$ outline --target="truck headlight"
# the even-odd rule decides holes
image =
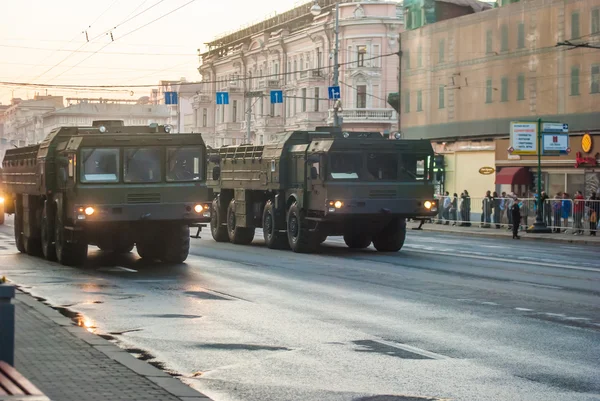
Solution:
[[[200,204],[196,204],[194,207],[194,211],[199,214],[203,211],[203,206]]]
[[[432,202],[428,201],[425,201],[424,203],[424,207],[427,209],[431,209],[432,205],[433,206]]]
[[[86,207],[84,210],[85,215],[90,216],[94,214],[95,213],[95,209],[92,207]]]
[[[5,200],[4,197],[0,196],[0,204],[4,204]]]

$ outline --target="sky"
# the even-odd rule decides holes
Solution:
[[[296,0],[78,0],[0,0],[0,7],[3,17],[0,26],[0,82],[11,83],[58,84],[63,85],[157,85],[159,80],[177,80],[184,77],[189,81],[200,81],[198,49],[205,50],[204,44],[223,34],[290,9],[308,1]],[[69,97],[97,97],[135,100],[150,93],[151,88],[124,88],[105,91],[42,89],[0,83],[0,104],[7,105],[12,97],[33,98],[36,93]]]

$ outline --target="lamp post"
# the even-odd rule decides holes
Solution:
[[[339,47],[339,4],[340,3],[336,2],[335,7],[335,32],[334,55],[334,59],[333,86],[335,87],[339,86],[339,63],[338,59]],[[334,111],[333,127],[340,127],[338,112],[340,105],[339,99],[334,102],[333,113]],[[321,8],[318,4],[318,0],[314,0],[314,3],[310,10],[311,14],[314,16],[318,16],[321,12]]]

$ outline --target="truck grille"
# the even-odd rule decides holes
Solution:
[[[395,199],[397,196],[397,191],[395,190],[371,190],[369,193],[369,199]]]
[[[127,194],[127,204],[140,204],[157,203],[161,203],[161,193],[146,193],[142,194]]]

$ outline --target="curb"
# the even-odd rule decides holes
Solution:
[[[166,391],[184,401],[210,401],[211,399],[178,379],[155,367],[146,362],[136,358],[123,349],[96,334],[88,332],[84,327],[75,326],[72,320],[62,315],[58,311],[36,299],[32,294],[24,291],[13,282],[17,288],[16,297],[19,301],[34,309],[38,312],[66,330],[74,336],[82,340],[92,347],[101,352],[111,359],[131,370],[135,373],[148,379]]]
[[[554,243],[590,245],[600,245],[600,241],[591,241],[586,239],[578,240],[565,238],[547,237],[535,237],[529,236],[524,231],[519,233],[521,240],[538,241],[552,242]],[[458,234],[473,237],[484,237],[499,238],[512,239],[511,236],[493,232],[487,233],[456,230],[450,230],[438,229],[434,227],[427,227],[424,225],[421,231],[437,232],[435,233]],[[557,235],[555,234],[547,234],[550,235]]]

